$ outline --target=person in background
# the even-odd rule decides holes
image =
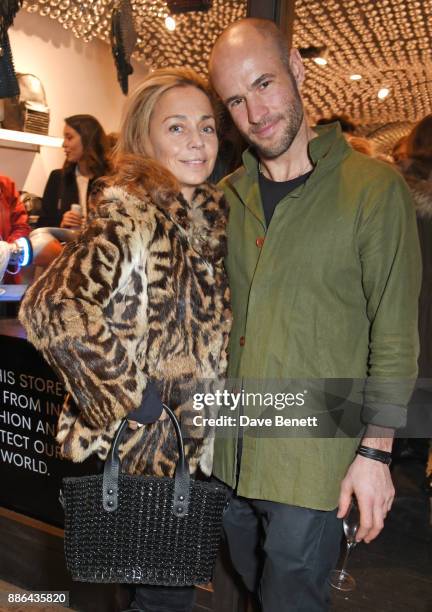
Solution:
[[[399,167],[411,190],[415,207],[422,257],[422,283],[419,302],[419,335],[420,339],[419,372],[419,380],[409,413],[410,421],[415,428],[417,436],[422,436],[422,432],[431,430],[432,423],[429,418],[429,427],[424,427],[424,419],[430,412],[429,407],[432,402],[432,391],[429,382],[432,378],[432,215],[432,114],[429,114],[416,124],[412,130],[404,139],[404,148],[405,154]],[[432,447],[426,438],[401,439],[401,457],[411,457],[417,459],[426,464],[426,490],[431,500],[431,523],[432,521]]]
[[[21,201],[17,190],[14,181],[8,177],[0,175],[0,242],[6,242],[10,244],[14,242],[19,238],[28,236],[31,229],[28,223],[28,217],[24,205]],[[15,284],[20,282],[20,274],[14,274],[15,270],[13,264],[9,268],[12,273],[6,272],[4,278],[0,282],[7,284]]]
[[[35,276],[50,264],[61,251],[64,243],[74,240],[76,232],[80,230],[87,216],[92,187],[96,179],[109,174],[111,166],[109,141],[100,123],[91,115],[82,114],[65,118],[64,137],[64,148],[66,159],[63,168],[51,172],[42,198],[41,213],[37,223],[37,227],[30,236],[34,249]]]
[[[41,215],[38,221],[38,227],[58,227],[70,229],[79,229],[83,220],[87,215],[87,203],[93,182],[98,178],[108,174],[110,169],[108,158],[109,144],[103,128],[95,117],[86,114],[72,115],[65,119],[63,146],[66,158],[63,168],[52,171],[49,177],[43,194]],[[80,205],[82,215],[70,209],[72,204]]]
[[[391,155],[395,164],[402,164],[406,160],[408,156],[407,149],[407,136],[405,135],[397,140],[392,149]]]
[[[417,123],[406,139],[406,150],[407,154],[402,171],[404,177],[410,188],[415,206],[420,243],[422,254],[423,273],[420,297],[419,322],[420,342],[419,371],[419,378],[432,378],[432,345],[431,341],[432,333],[432,113]]]

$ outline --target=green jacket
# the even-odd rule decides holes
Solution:
[[[309,154],[316,167],[307,182],[294,190],[277,205],[270,227],[266,227],[259,191],[257,159],[247,150],[243,157],[244,166],[220,182],[230,205],[227,266],[231,286],[234,323],[230,339],[229,376],[241,380],[244,387],[265,389],[270,380],[314,379],[363,379],[364,393],[356,419],[360,422],[392,427],[402,426],[406,417],[406,408],[417,372],[418,337],[417,328],[417,305],[421,274],[421,267],[415,216],[409,192],[403,180],[390,166],[354,151],[348,146],[337,125],[317,127],[318,136],[309,143]],[[338,437],[300,437],[283,431],[278,436],[254,427],[245,431],[237,494],[250,498],[264,499],[328,511],[337,505],[341,481],[354,457],[359,438],[338,433]],[[215,446],[214,475],[231,486],[235,486],[237,435],[217,435]],[[354,404],[342,404],[345,411]]]

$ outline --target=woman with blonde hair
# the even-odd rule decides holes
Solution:
[[[61,255],[27,292],[19,315],[31,342],[39,349],[64,382],[73,402],[65,406],[59,419],[57,439],[64,457],[79,462],[95,452],[104,460],[120,420],[133,412],[132,424],[120,450],[123,470],[129,473],[173,477],[178,453],[174,430],[162,407],[166,403],[185,424],[191,416],[189,403],[185,399],[200,381],[217,378],[225,374],[227,339],[231,321],[227,282],[222,262],[226,251],[227,206],[221,192],[206,182],[214,167],[218,148],[215,111],[206,83],[191,70],[163,69],[152,72],[132,96],[126,108],[115,153],[115,172],[101,185],[95,200],[95,212],[76,242],[67,245]],[[134,609],[149,612],[188,612],[193,608],[193,587],[140,586],[136,587]],[[213,442],[205,428],[196,428],[184,447],[191,471],[211,474]]]

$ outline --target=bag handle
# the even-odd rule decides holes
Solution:
[[[190,478],[188,462],[185,456],[183,439],[179,423],[174,413],[169,407],[164,404],[164,408],[168,414],[175,429],[178,444],[179,458],[176,468],[174,480],[174,492],[172,512],[176,517],[182,517],[187,514],[190,497]],[[122,421],[116,433],[104,466],[102,498],[104,511],[112,512],[118,508],[118,495],[119,477],[121,466],[121,462],[118,455],[118,450],[128,426],[128,421],[125,417]]]

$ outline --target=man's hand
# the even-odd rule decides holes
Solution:
[[[339,502],[338,518],[343,518],[348,511],[352,495],[356,496],[360,512],[360,527],[355,537],[358,542],[362,540],[368,543],[378,536],[384,525],[384,520],[392,505],[395,493],[388,465],[358,455],[351,465],[341,485],[341,491]]]
[[[338,518],[343,518],[349,510],[352,496],[356,496],[360,512],[360,527],[355,537],[358,542],[363,540],[367,543],[371,542],[381,531],[384,525],[384,520],[393,503],[395,492],[390,473],[389,466],[378,461],[357,455],[350,467],[341,485],[341,491],[339,499]],[[361,443],[362,445],[390,452],[392,447],[394,430],[390,429],[370,426],[367,430],[366,434]]]

